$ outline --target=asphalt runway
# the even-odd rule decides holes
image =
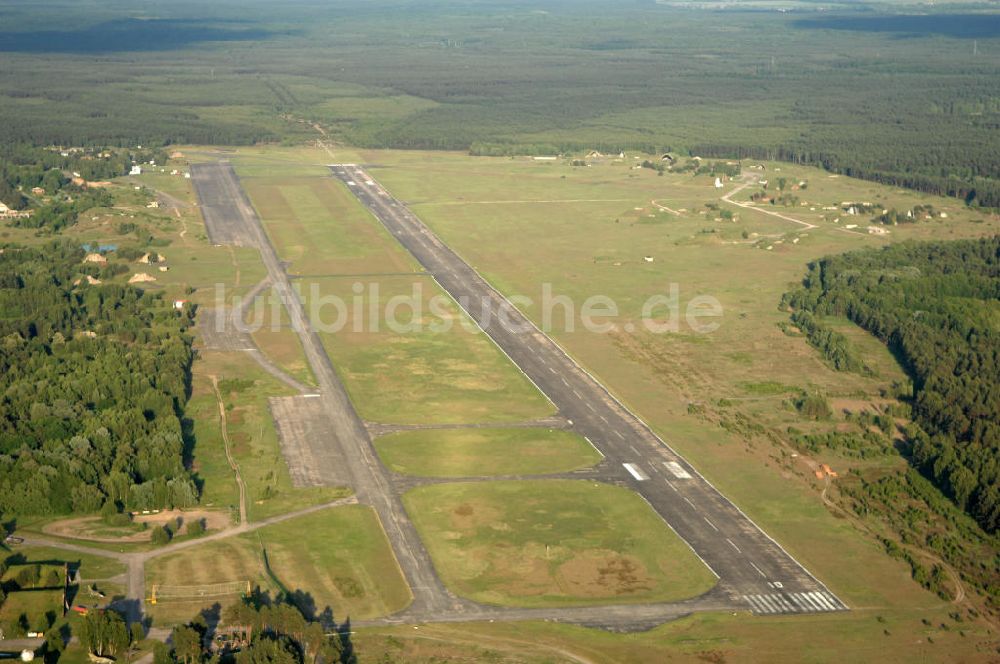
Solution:
[[[356,164],[330,165],[331,172],[359,199],[556,406],[575,431],[588,438],[605,456],[612,471],[606,480],[624,484],[640,494],[720,579],[718,588],[735,604],[759,614],[811,613],[847,610],[847,606],[764,532],[636,416],[629,411],[551,339],[540,331],[471,267],[434,235],[416,216]]]
[[[285,306],[318,383],[307,407],[300,397],[277,405],[278,428],[291,424],[290,437],[308,436],[327,462],[340,462],[335,477],[299,478],[311,482],[335,481],[353,487],[357,501],[375,510],[414,598],[409,607],[399,613],[364,624],[397,624],[494,620],[551,620],[626,631],[644,629],[693,612],[745,609],[761,614],[844,610],[844,606],[700,477],[547,338],[538,331],[515,335],[507,326],[486,322],[483,314],[510,305],[371,178],[361,179],[366,189],[355,192],[450,293],[487,295],[486,301],[466,308],[507,354],[557,405],[566,426],[587,436],[607,457],[580,477],[628,486],[637,490],[720,576],[720,584],[700,596],[677,602],[538,609],[487,606],[458,597],[444,586],[399,497],[406,486],[384,468],[374,450],[369,429],[357,414],[305,312],[285,270],[228,162],[199,165],[197,192],[215,196],[212,211],[223,228],[245,245],[258,248],[271,285]],[[669,479],[659,467],[674,459],[682,473],[691,477]],[[347,182],[357,172],[353,170],[339,174]],[[635,464],[629,472],[621,463]],[[738,555],[725,549],[740,547]],[[707,517],[718,520],[709,527]],[[231,311],[228,323],[235,327]],[[310,412],[297,414],[302,406]]]
[[[197,173],[196,190],[202,200],[202,210],[210,209],[219,227],[248,246],[258,248],[270,282],[285,307],[317,382],[315,406],[325,420],[320,427],[324,437],[316,443],[326,445],[332,454],[341,456],[337,479],[352,487],[359,502],[370,506],[376,511],[414,598],[407,611],[421,619],[463,612],[463,608],[475,608],[447,591],[436,572],[431,560],[375,452],[367,430],[354,408],[330,361],[319,337],[308,322],[302,302],[292,287],[289,276],[267,236],[259,218],[242,189],[231,164],[224,161],[202,164],[192,168],[192,180]]]
[[[256,246],[256,239],[242,214],[232,215],[233,207],[251,208],[250,204],[231,169],[221,168],[221,161],[201,164],[192,164],[190,170],[192,183],[197,194],[209,242],[215,245],[248,246]]]
[[[273,397],[269,399],[269,406],[292,482],[294,487],[337,486],[351,486],[352,479],[342,463],[344,452],[339,448],[335,434],[329,428],[329,422],[318,393],[288,397]]]

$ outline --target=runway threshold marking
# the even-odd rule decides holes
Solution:
[[[663,464],[677,479],[691,479],[692,476],[678,463],[674,461],[664,462]]]
[[[623,467],[638,481],[644,481],[650,478],[638,468],[635,464],[629,463],[622,463]]]

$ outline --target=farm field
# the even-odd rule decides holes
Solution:
[[[692,597],[711,589],[716,579],[685,544],[665,526],[639,496],[626,489],[598,483],[567,480],[538,480],[439,484],[417,488],[404,495],[404,502],[431,555],[443,580],[456,593],[481,602],[514,606],[560,606],[676,600]]]
[[[585,440],[572,432],[537,428],[512,428],[506,429],[473,428],[463,429],[412,430],[387,434],[376,439],[375,446],[382,460],[390,470],[403,474],[434,477],[455,477],[519,475],[564,472],[593,465],[601,460],[601,455]]]
[[[218,540],[157,558],[147,567],[146,580],[150,593],[153,585],[178,586],[197,586],[248,581],[272,593],[301,591],[310,594],[318,613],[329,605],[337,620],[368,618],[399,610],[409,602],[409,594],[378,521],[370,509],[357,505],[326,510],[264,527],[257,532]],[[217,601],[223,603],[235,601],[239,594],[190,601],[163,599],[150,609],[155,620],[166,622],[185,620]]]

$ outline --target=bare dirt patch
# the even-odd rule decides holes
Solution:
[[[203,520],[208,530],[221,530],[231,526],[231,521],[228,513],[214,510],[197,509],[195,510],[164,510],[157,513],[135,515],[132,525],[119,528],[108,526],[100,516],[79,517],[52,522],[43,527],[43,532],[64,537],[103,542],[141,542],[150,541],[153,527],[181,520],[181,534],[185,531],[187,525],[197,520]],[[140,531],[141,524],[146,524],[146,529]]]
[[[558,583],[570,594],[587,597],[619,596],[649,590],[652,584],[644,565],[635,556],[623,555],[610,551],[589,551],[576,556],[559,567],[557,574]]]

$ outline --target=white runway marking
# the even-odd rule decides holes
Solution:
[[[635,464],[629,463],[623,463],[624,468],[638,481],[644,481],[650,478],[638,468]]]
[[[819,603],[829,610],[833,610],[837,608],[825,595],[824,593],[816,592],[812,592],[807,595],[813,598]]]
[[[718,529],[716,525],[706,517],[702,517],[708,525],[712,527],[717,533]]]
[[[766,578],[766,574],[757,566],[752,562],[748,563],[763,577]]]
[[[694,504],[686,497],[684,497],[684,500],[693,508],[694,508]]]
[[[691,479],[692,476],[678,463],[673,461],[663,463],[663,465],[678,479]]]
[[[779,609],[771,601],[768,597],[761,595],[756,596],[758,601],[765,606],[768,613],[777,613]]]
[[[668,485],[672,490],[676,492],[677,490],[677,489],[669,480],[665,480]]]
[[[811,613],[837,611],[843,607],[826,593],[822,592],[809,592],[807,593],[775,593],[764,595],[747,595],[741,596],[752,608],[757,613]]]
[[[734,543],[728,538],[726,540],[738,553],[742,553],[738,546]]]

